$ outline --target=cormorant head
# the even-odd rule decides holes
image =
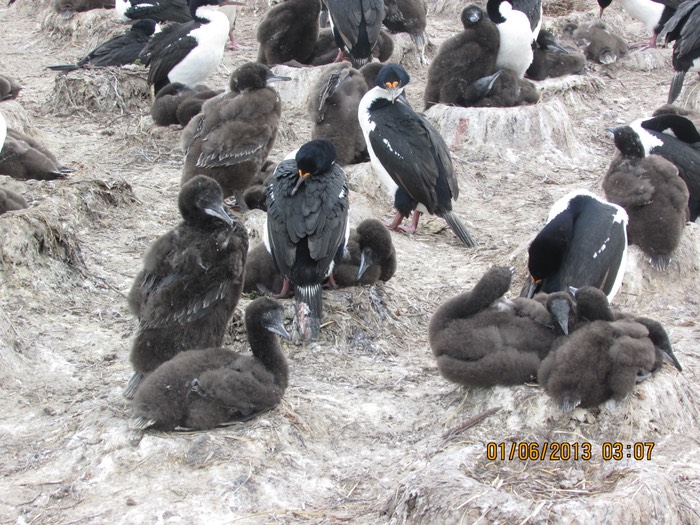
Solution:
[[[465,29],[467,29],[478,22],[484,17],[484,13],[482,9],[477,6],[472,4],[464,8],[461,14],[461,21]]]
[[[308,142],[301,146],[297,152],[295,158],[298,170],[299,179],[292,192],[292,196],[297,192],[304,180],[309,177],[327,172],[336,162],[337,154],[336,149],[332,142],[326,139],[316,139]]]
[[[645,151],[641,140],[638,134],[629,126],[625,125],[606,129],[607,131],[612,134],[616,148],[626,157],[637,158],[645,158]]]
[[[266,87],[270,82],[291,80],[291,77],[281,76],[275,74],[267,65],[257,62],[248,62],[237,68],[231,75],[229,85],[231,91],[241,93]]]
[[[403,67],[397,64],[391,63],[382,68],[376,78],[376,86],[377,86],[388,91],[392,102],[393,102],[402,94],[403,90],[410,80],[410,77]]]
[[[217,181],[209,177],[202,175],[198,175],[182,186],[178,200],[179,209],[184,220],[189,223],[200,223],[208,218],[223,222],[229,226],[233,226],[233,221],[224,208],[223,195],[222,189]]]

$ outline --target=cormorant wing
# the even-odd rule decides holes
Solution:
[[[214,167],[231,166],[248,160],[257,155],[259,151],[266,147],[270,140],[272,133],[269,125],[240,121],[224,121],[215,128],[205,133],[201,142],[201,152],[197,161],[197,167],[209,168]]]
[[[152,36],[149,42],[143,49],[139,56],[144,65],[149,67],[148,81],[150,85],[155,84],[157,80],[167,78],[169,73],[182,59],[188,53],[198,45],[196,39],[188,34],[196,26],[195,21],[168,25],[160,32]]]
[[[140,279],[134,282],[134,287],[140,287],[140,290],[132,290],[131,294],[137,302],[140,298],[141,308],[132,305],[132,310],[139,314],[140,329],[159,328],[190,323],[206,316],[208,312],[229,294],[234,283],[228,268],[217,261],[203,261],[201,252],[194,246],[192,250],[167,248],[175,241],[175,233],[171,232],[157,240],[151,248],[146,258],[143,271],[139,275]],[[207,282],[214,283],[210,288],[202,291],[200,282],[205,274]],[[196,291],[188,295],[183,290]]]
[[[588,285],[601,289],[606,295],[611,291],[624,254],[627,241],[625,227],[616,222],[610,220],[610,214],[617,214],[617,210],[607,207],[611,211],[603,213],[598,206],[592,208],[591,213],[597,214],[589,220],[582,220],[580,216],[574,223],[574,241],[570,245],[559,275],[560,279],[560,289],[564,290],[571,286],[577,288]],[[583,245],[578,239],[586,239]],[[595,269],[598,273],[592,273],[590,269]],[[592,239],[591,232],[597,232]]]
[[[200,395],[225,407],[231,416],[231,420],[241,420],[272,407],[278,403],[282,393],[280,388],[274,383],[274,375],[253,358],[247,355],[241,357],[229,366],[205,371],[197,377],[193,392]]]
[[[375,126],[368,134],[372,148],[378,159],[395,182],[415,200],[424,205],[431,214],[435,212],[440,201],[440,191],[449,192],[455,200],[458,196],[458,187],[454,178],[452,162],[447,145],[434,127],[422,116],[415,112],[407,105],[398,101],[393,104],[394,110],[389,118],[383,118],[383,114],[389,107],[377,110],[377,117],[371,119]]]
[[[148,36],[132,31],[127,32],[116,36],[95,48],[77,63],[78,66],[92,65],[93,66],[112,66],[132,63],[138,58],[140,53],[149,39]]]

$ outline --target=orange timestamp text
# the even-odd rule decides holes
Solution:
[[[650,460],[655,443],[651,442],[638,442],[626,444],[621,442],[604,442],[600,445],[594,445],[589,442],[521,442],[514,441],[509,443],[500,442],[486,442],[486,456],[489,461],[502,460],[524,460],[541,461],[545,460],[556,461],[581,460],[587,461],[599,457],[606,461],[617,461],[625,459],[644,460]]]

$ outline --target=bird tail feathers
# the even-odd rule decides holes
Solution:
[[[304,339],[308,339],[312,340],[316,339],[320,330],[320,324],[322,313],[322,292],[321,283],[316,284],[304,285],[295,285],[296,318],[297,328]]]
[[[469,233],[466,228],[456,215],[451,211],[449,211],[445,213],[444,212],[443,217],[447,222],[450,227],[457,237],[468,247],[473,247],[477,245],[474,240]]]
[[[672,79],[670,88],[669,92],[668,101],[669,104],[673,103],[677,98],[682,90],[684,79],[686,72],[684,71],[676,71]]]

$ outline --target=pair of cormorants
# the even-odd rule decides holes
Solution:
[[[637,244],[650,258],[651,264],[658,270],[665,270],[670,263],[672,254],[679,244],[688,214],[689,193],[685,182],[679,176],[679,170],[672,162],[657,154],[648,155],[639,134],[630,126],[620,126],[611,129],[619,154],[611,163],[602,185],[608,200],[625,208],[629,217],[627,230],[630,244]]]
[[[385,282],[392,278],[396,270],[397,259],[390,233],[382,223],[375,219],[367,219],[351,230],[341,260],[333,265],[332,273],[336,286],[343,287],[362,285],[372,285],[380,280]],[[284,284],[283,277],[263,242],[249,251],[246,264],[244,292],[262,292],[280,295]]]
[[[134,397],[144,376],[175,355],[186,350],[220,346],[223,340],[224,332],[241,294],[246,257],[248,249],[248,236],[245,228],[239,221],[228,214],[224,206],[221,186],[213,179],[200,175],[182,186],[177,203],[184,221],[154,242],[144,257],[143,268],[136,277],[128,298],[129,305],[139,322],[130,357],[135,372],[125,391],[125,397]]]
[[[636,382],[645,378],[668,360],[681,372],[681,367],[674,355],[668,335],[660,324],[654,320],[612,312],[604,292],[594,287],[584,287],[574,292],[575,302],[567,292],[557,292],[539,300],[520,298],[510,301],[503,298],[510,285],[512,270],[495,266],[483,276],[471,291],[460,294],[441,305],[431,318],[429,326],[429,341],[441,375],[451,381],[467,386],[515,385],[536,379],[565,412],[578,407],[593,407],[611,398],[619,400],[631,392]]]
[[[610,399],[621,400],[632,391],[636,383],[647,378],[667,361],[682,372],[682,367],[674,355],[668,335],[661,324],[651,319],[612,312],[602,291],[590,287],[579,290],[575,293],[578,315],[587,318],[567,339],[544,359],[538,370],[537,377],[540,384],[551,396],[562,411],[568,412],[577,407],[594,407]],[[582,305],[579,295],[586,293],[592,298],[588,305]]]

